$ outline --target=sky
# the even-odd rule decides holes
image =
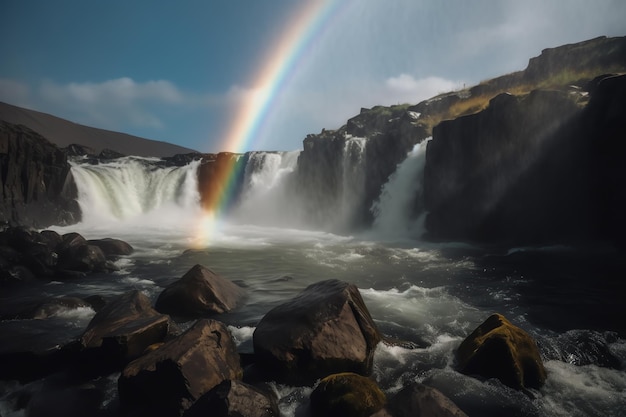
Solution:
[[[542,49],[602,36],[626,36],[626,1],[622,0],[279,0],[188,0],[176,1],[118,0],[96,1],[72,0],[0,0],[0,101],[48,113],[82,124],[177,144],[202,152],[300,149],[307,134],[339,128],[364,107],[409,103],[415,104],[432,96],[525,68],[530,58],[539,55]]]

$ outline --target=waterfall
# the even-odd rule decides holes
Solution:
[[[380,236],[415,237],[423,234],[423,177],[427,144],[430,138],[428,138],[414,146],[403,162],[399,164],[397,170],[383,187],[380,197],[372,206],[372,211],[375,217],[373,225],[373,232]]]
[[[346,135],[346,139],[343,151],[342,172],[340,195],[338,199],[338,214],[336,228],[341,229],[350,229],[354,222],[356,213],[360,210],[364,194],[366,170],[365,151],[367,143],[367,138]]]
[[[91,164],[72,162],[72,173],[78,189],[78,199],[83,215],[83,223],[94,225],[105,223],[137,225],[148,224],[159,226],[165,223],[174,223],[186,217],[184,213],[198,210],[199,197],[196,174],[199,160],[182,167],[164,167],[161,160],[154,158],[125,157],[103,163]]]
[[[244,223],[268,226],[297,226],[302,223],[301,206],[291,187],[292,183],[292,174],[296,168],[300,150],[290,152],[252,152],[248,154],[248,159],[245,169],[243,189],[239,199],[239,203],[231,215],[231,219],[239,223]]]

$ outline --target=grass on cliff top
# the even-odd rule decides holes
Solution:
[[[516,73],[479,83],[485,93],[479,94],[471,94],[469,89],[459,90],[455,92],[461,99],[440,112],[423,115],[420,121],[431,135],[434,126],[445,120],[451,120],[463,116],[477,113],[487,108],[490,100],[499,94],[508,93],[517,96],[524,96],[537,89],[545,89],[566,90],[572,85],[582,88],[590,81],[601,74],[614,73],[621,74],[626,72],[626,68],[620,67],[613,68],[599,68],[592,70],[578,71],[567,69],[557,72],[534,83],[526,81]],[[586,104],[586,100],[578,102],[582,106]]]

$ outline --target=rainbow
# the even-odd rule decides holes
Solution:
[[[221,148],[227,152],[241,153],[251,148],[254,141],[259,135],[267,118],[268,113],[276,102],[277,98],[297,69],[298,65],[314,43],[331,23],[335,17],[340,15],[350,2],[346,0],[304,0],[302,5],[296,12],[276,43],[271,47],[252,83],[253,94],[237,111],[231,121]],[[201,192],[203,196],[202,206],[204,213],[201,222],[202,236],[200,240],[205,242],[215,233],[220,212],[232,197],[236,175],[238,157],[234,155],[222,155],[223,160],[218,164],[211,174],[212,179]]]

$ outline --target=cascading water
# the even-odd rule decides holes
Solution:
[[[78,189],[78,199],[83,215],[83,223],[87,225],[96,225],[100,223],[128,225],[150,225],[158,227],[164,223],[170,223],[185,218],[184,214],[198,210],[199,197],[196,173],[199,161],[195,161],[183,167],[163,167],[158,159],[125,157],[96,165],[72,162],[72,173]]]
[[[349,230],[354,221],[354,216],[362,203],[365,185],[365,151],[367,143],[367,139],[362,137],[353,137],[347,134],[343,151],[341,193],[338,199],[338,215],[333,229],[342,230]]]
[[[397,170],[383,187],[380,197],[372,206],[372,211],[374,215],[373,232],[377,235],[383,237],[419,237],[423,232],[423,192],[422,188],[427,144],[430,138],[415,145],[413,149],[409,152],[406,159],[398,165]]]
[[[240,223],[244,223],[268,226],[295,226],[300,224],[302,220],[298,208],[297,200],[290,191],[291,174],[295,171],[300,150],[290,152],[250,152],[245,170],[244,186],[237,206],[232,214],[231,219]]]

